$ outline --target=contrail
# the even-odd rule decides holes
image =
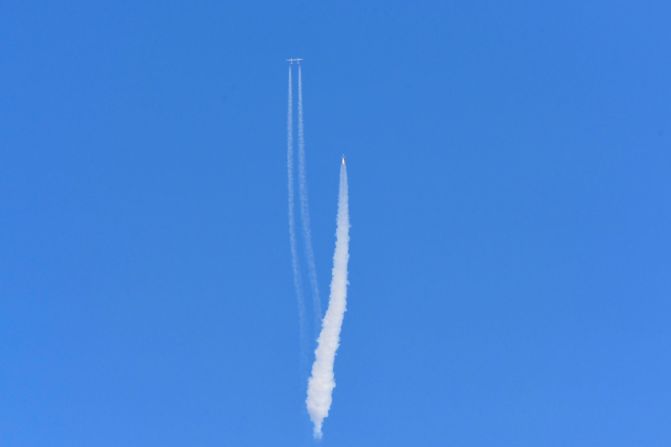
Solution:
[[[316,327],[318,327],[322,316],[321,307],[321,303],[312,241],[307,184],[304,130],[303,114],[302,75],[300,61],[298,64],[298,140],[298,159],[300,207],[305,253],[308,267],[308,271],[313,297],[313,301]]]
[[[327,416],[332,402],[332,392],[335,386],[333,369],[336,351],[338,347],[342,324],[346,307],[348,265],[349,253],[349,220],[347,175],[344,157],[341,164],[336,238],[329,303],[322,325],[308,386],[306,403],[308,412],[314,426],[314,435],[318,440],[322,435],[322,423]]]
[[[301,277],[298,259],[298,254],[296,237],[294,175],[294,164],[293,118],[293,103],[292,68],[289,64],[288,83],[288,99],[287,122],[287,166],[288,188],[288,223],[294,286],[296,294],[299,318],[299,324],[301,351],[301,362],[305,362],[304,357],[306,350],[305,309]],[[302,371],[305,365],[301,365]]]

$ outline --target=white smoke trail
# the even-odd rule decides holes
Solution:
[[[288,188],[288,223],[293,275],[293,279],[297,302],[299,318],[299,325],[302,363],[306,347],[305,314],[305,306],[302,287],[302,283],[298,259],[298,254],[296,237],[294,175],[294,155],[293,126],[293,95],[292,68],[289,64],[288,83],[287,135],[287,166]],[[301,365],[301,370],[303,370],[304,365]]]
[[[300,209],[303,232],[304,245],[309,277],[312,290],[315,321],[315,327],[318,327],[322,316],[321,307],[321,302],[318,284],[313,246],[312,241],[307,184],[306,163],[303,112],[302,77],[301,66],[299,62],[298,67],[298,141],[298,170],[300,202]]]
[[[315,359],[308,385],[306,404],[307,409],[314,426],[314,435],[318,440],[322,435],[322,425],[324,420],[328,415],[332,400],[332,392],[335,386],[334,375],[334,364],[336,351],[339,345],[340,334],[346,306],[349,250],[349,225],[348,192],[346,165],[343,157],[341,165],[335,250],[334,255],[330,296],[327,310],[322,323],[322,328],[315,353]]]

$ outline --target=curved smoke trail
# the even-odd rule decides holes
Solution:
[[[305,306],[302,287],[302,283],[298,259],[298,254],[296,237],[294,175],[294,157],[293,150],[294,146],[293,135],[293,102],[292,79],[292,68],[290,64],[289,68],[287,124],[287,166],[288,188],[288,223],[294,286],[296,294],[299,318],[299,325],[301,349],[301,358],[306,351],[305,314]]]
[[[336,238],[329,303],[322,325],[308,386],[306,403],[309,415],[314,425],[314,438],[321,438],[323,421],[328,415],[332,400],[332,393],[335,386],[334,375],[334,364],[336,351],[339,345],[340,334],[346,306],[349,251],[349,227],[348,190],[346,165],[343,157],[341,165],[337,223]]]
[[[321,303],[316,270],[315,259],[312,242],[307,182],[303,114],[302,83],[302,77],[301,66],[299,62],[298,67],[298,140],[298,159],[300,206],[304,245],[308,269],[309,277],[312,289],[314,310],[316,327],[318,327],[322,316],[321,307]]]

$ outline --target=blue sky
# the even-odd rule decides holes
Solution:
[[[151,2],[7,2],[0,5],[0,357],[0,443],[4,446],[312,446],[302,373],[286,219],[286,56],[304,56],[305,120],[313,237],[322,292],[327,290],[333,246],[340,154],[348,155],[352,223],[349,302],[337,361],[334,403],[324,427],[323,446],[667,446],[671,444],[671,302],[671,53],[670,7],[665,1],[469,2]]]

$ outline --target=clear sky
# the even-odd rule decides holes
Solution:
[[[287,56],[304,56],[305,123],[313,237],[321,290],[327,292],[333,250],[340,155],[346,153],[350,178],[351,244],[349,303],[335,369],[337,386],[322,446],[671,446],[671,7],[666,1],[426,1],[288,1],[280,2],[172,1],[34,2],[6,0],[0,4],[0,444],[7,447],[312,446],[300,356],[287,227],[286,142]]]

